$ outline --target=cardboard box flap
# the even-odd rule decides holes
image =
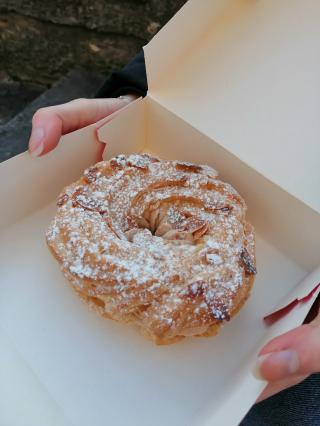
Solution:
[[[22,219],[43,206],[57,198],[63,187],[79,178],[84,169],[97,161],[101,150],[100,144],[97,142],[95,134],[95,124],[69,134],[62,137],[57,148],[45,156],[36,159],[31,157],[28,152],[23,153],[1,164],[0,171],[0,203],[1,207],[0,224],[0,232],[14,223]],[[81,142],[79,142],[79,135],[82,135]]]
[[[206,29],[211,27],[224,11],[234,0],[202,0],[200,3],[199,0],[189,0],[169,22],[165,26],[163,30],[156,34],[154,38],[144,48],[148,79],[149,92],[152,93],[158,89],[161,85],[164,74],[170,70],[174,64],[178,63],[199,41]]]
[[[211,1],[201,2],[191,1],[169,25],[169,31],[162,31],[146,48],[147,73],[150,84],[150,96],[235,154],[264,175],[320,213],[319,183],[320,177],[318,162],[320,151],[320,123],[318,116],[320,97],[317,89],[320,72],[319,46],[320,30],[320,3],[316,0],[301,1],[297,0],[271,0],[265,1],[239,0],[221,2]],[[196,40],[191,44],[188,33],[193,37],[193,24],[197,28]],[[172,58],[175,43],[183,54]],[[159,46],[166,41],[168,46],[159,51]],[[163,55],[169,55],[164,69]],[[204,25],[200,36],[199,21]],[[220,13],[213,15],[218,4]],[[190,48],[184,45],[182,37],[186,34],[185,42]],[[209,17],[202,21],[203,16]]]

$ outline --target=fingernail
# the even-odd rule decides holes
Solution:
[[[127,95],[123,95],[119,96],[119,100],[120,99],[127,102],[128,103],[129,103],[137,99],[139,97],[135,95],[131,95],[129,94]]]
[[[298,355],[295,351],[287,350],[283,350],[285,351],[273,352],[260,356],[257,362],[253,373],[256,378],[262,380],[266,380],[264,377],[264,370],[268,369],[269,371],[272,370],[277,373],[278,379],[297,373],[299,369],[299,359]]]
[[[35,157],[37,157],[41,155],[43,151],[44,147],[42,140],[43,140],[44,136],[44,129],[40,127],[32,130],[32,131],[29,144],[29,150],[31,155]]]
[[[253,369],[253,375],[259,380],[265,381],[265,380],[261,373],[261,366],[264,361],[270,354],[265,354],[267,355],[263,355],[259,356],[257,361]]]

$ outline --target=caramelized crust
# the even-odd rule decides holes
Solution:
[[[246,220],[246,204],[232,186],[217,179],[217,172],[210,167],[174,161],[164,161],[143,154],[126,156],[120,155],[108,161],[101,162],[85,171],[82,178],[64,189],[58,200],[58,211],[47,232],[47,243],[52,253],[60,264],[63,272],[83,300],[105,317],[124,322],[136,324],[144,335],[158,344],[169,344],[188,336],[207,336],[216,334],[223,323],[237,313],[248,297],[256,271],[254,233],[252,226]]]

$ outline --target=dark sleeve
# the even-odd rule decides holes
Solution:
[[[143,49],[121,70],[113,73],[107,81],[105,82],[96,95],[96,98],[101,98],[116,97],[127,94],[135,94],[141,96],[145,96],[148,90],[144,54]]]

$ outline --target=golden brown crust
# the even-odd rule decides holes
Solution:
[[[89,168],[80,180],[65,188],[58,200],[58,211],[47,232],[47,242],[51,252],[60,264],[63,272],[82,299],[101,315],[108,318],[137,325],[143,334],[158,344],[173,343],[187,336],[208,336],[216,334],[221,326],[239,311],[248,297],[254,280],[255,268],[255,248],[253,227],[245,220],[246,205],[238,193],[228,184],[217,179],[217,174],[211,167],[173,161],[162,161],[144,154],[127,156],[122,155]]]

